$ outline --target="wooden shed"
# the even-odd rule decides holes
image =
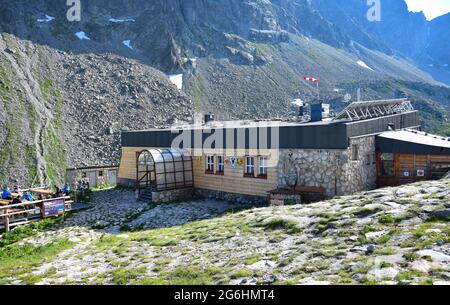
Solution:
[[[434,180],[443,178],[450,170],[450,139],[414,130],[401,130],[382,133],[376,137],[377,167],[377,187],[396,186],[424,180]]]

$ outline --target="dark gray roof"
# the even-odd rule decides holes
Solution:
[[[412,154],[435,154],[450,155],[450,140],[442,137],[426,133],[413,130],[402,130],[400,131],[394,131],[383,133],[377,136],[376,141],[376,146],[378,150],[387,153]]]
[[[180,128],[166,129],[157,129],[138,131],[126,131],[122,132],[122,146],[127,147],[148,147],[163,148],[172,146],[172,141],[183,131],[190,133],[191,139],[191,143],[194,143],[194,131],[201,132],[201,128],[206,129],[210,128],[210,133],[203,133],[202,137],[203,141],[211,135],[218,131],[228,131],[232,130],[234,134],[234,144],[237,143],[237,131],[246,133],[246,141],[239,147],[235,144],[234,148],[251,148],[249,138],[252,132],[256,132],[258,139],[267,127],[268,138],[268,148],[275,148],[271,142],[270,137],[274,124],[279,126],[279,148],[284,149],[293,149],[297,148],[310,149],[344,149],[348,147],[349,138],[366,135],[377,134],[387,131],[389,124],[393,124],[397,129],[410,128],[415,128],[420,126],[418,111],[412,111],[406,113],[398,114],[366,120],[356,121],[334,121],[330,120],[326,121],[311,123],[279,122],[272,121],[262,122],[248,122],[244,124],[243,121],[236,121],[230,124],[221,123],[216,122],[209,126],[196,127],[189,125]],[[224,145],[227,146],[225,132],[223,133]]]

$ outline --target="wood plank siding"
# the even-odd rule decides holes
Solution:
[[[393,175],[387,176],[382,174],[382,162],[381,153],[377,153],[377,187],[396,186],[421,181],[426,180],[442,178],[446,172],[450,169],[450,155],[432,155],[410,154],[394,154],[394,170]],[[423,176],[418,174],[422,172]]]
[[[278,162],[278,150],[246,150],[242,149],[227,151],[212,149],[210,150],[205,150],[193,157],[193,165],[194,187],[196,188],[231,193],[265,197],[269,191],[277,188]],[[132,180],[136,180],[136,154],[143,150],[152,148],[138,147],[123,147],[121,160],[119,169],[118,178]],[[225,162],[223,174],[217,172],[217,156],[225,156],[226,159],[230,157],[237,157],[244,161],[235,168],[228,162]],[[245,176],[245,156],[250,156],[255,157],[255,174],[254,178]],[[257,177],[259,165],[259,156],[267,157],[267,178],[262,178]],[[207,172],[207,155],[215,155],[215,173],[211,173]]]

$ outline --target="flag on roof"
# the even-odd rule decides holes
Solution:
[[[306,81],[310,81],[314,83],[318,83],[319,81],[318,79],[311,77],[304,77],[305,82]]]

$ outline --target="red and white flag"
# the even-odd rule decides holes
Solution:
[[[304,81],[310,81],[316,84],[320,81],[319,80],[315,78],[311,77],[304,77]]]

